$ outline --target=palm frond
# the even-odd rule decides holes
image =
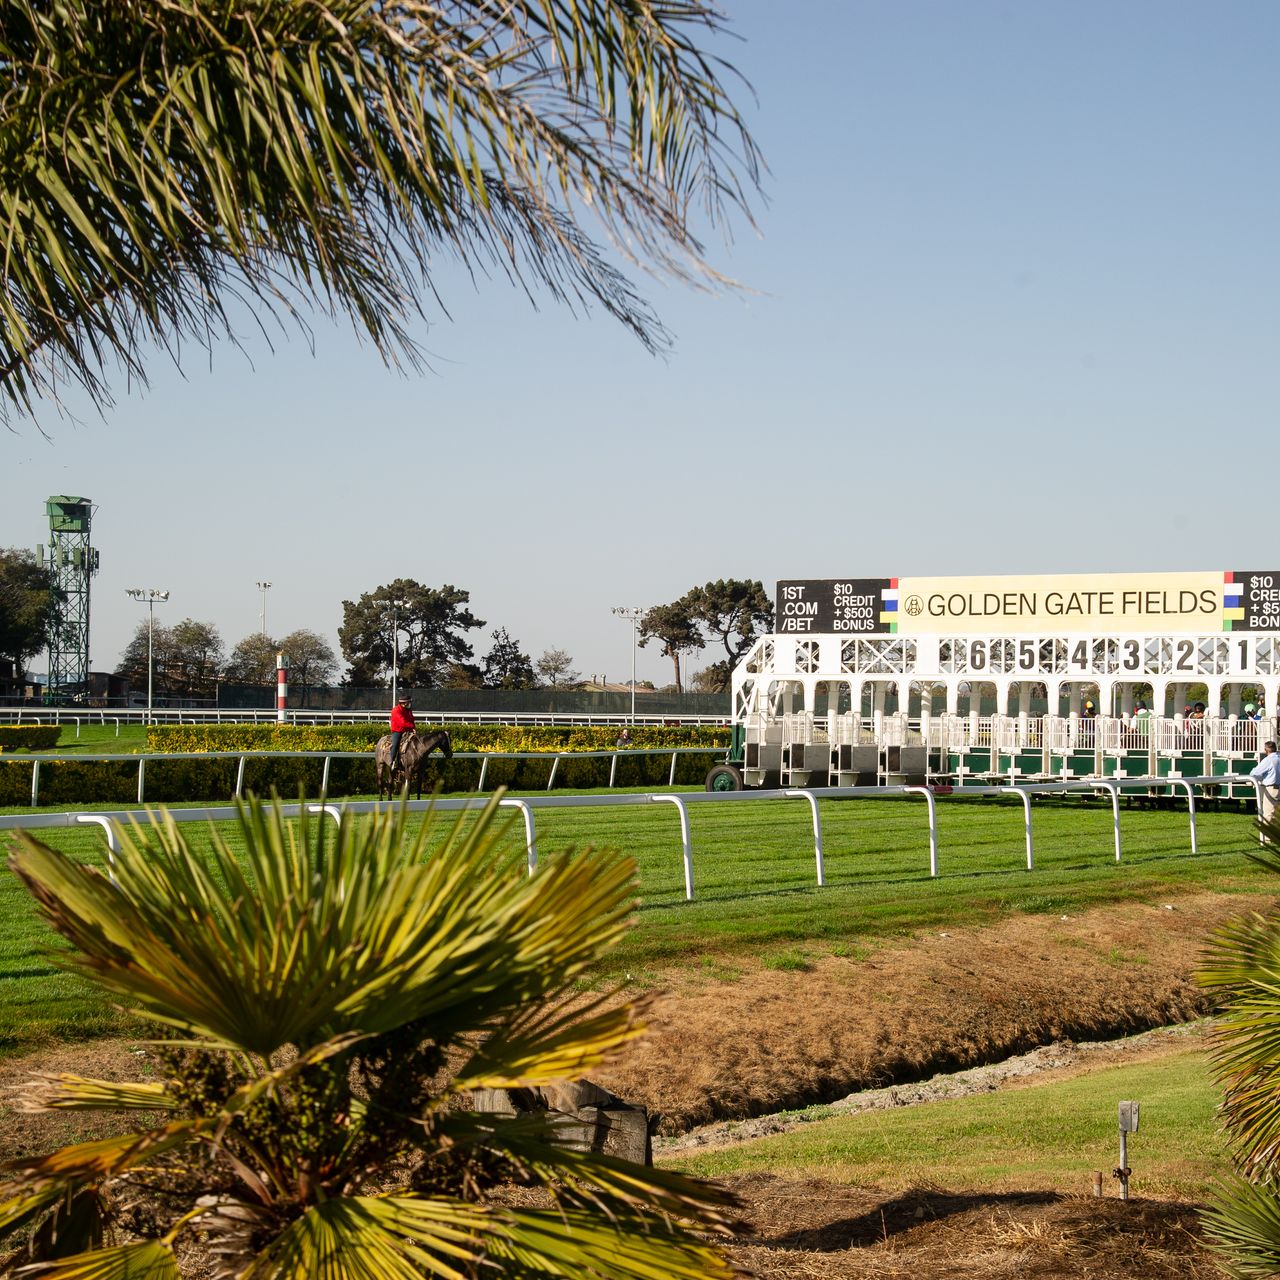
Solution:
[[[607,993],[583,1000],[573,984],[629,926],[635,877],[630,863],[607,856],[566,854],[531,879],[494,798],[479,816],[445,826],[434,812],[420,823],[405,807],[341,826],[284,819],[279,803],[241,806],[238,847],[214,834],[209,851],[190,848],[178,825],[161,813],[127,832],[110,881],[24,835],[10,862],[52,925],[75,946],[61,958],[156,1021],[184,1031],[161,1053],[171,1084],[130,1085],[66,1076],[40,1081],[44,1105],[154,1109],[176,1106],[184,1117],[157,1128],[11,1161],[0,1194],[0,1231],[46,1221],[82,1193],[111,1195],[111,1180],[144,1177],[186,1189],[206,1171],[208,1191],[153,1244],[59,1260],[66,1277],[169,1276],[168,1246],[187,1223],[196,1222],[225,1274],[255,1280],[407,1280],[425,1275],[470,1280],[478,1273],[644,1279],[731,1276],[734,1270],[699,1233],[732,1231],[736,1198],[716,1186],[569,1146],[548,1114],[505,1120],[448,1108],[458,1090],[485,1084],[512,1087],[573,1078],[616,1052],[640,1030],[637,1012]],[[516,1213],[493,1190],[511,1177],[546,1191],[553,1210]],[[451,1047],[472,1054],[453,1081],[440,1073]],[[394,1179],[413,1191],[376,1197],[359,1193]],[[178,1151],[191,1142],[201,1146],[194,1162]]]
[[[531,1113],[511,1119],[470,1112],[453,1112],[438,1120],[439,1132],[460,1149],[486,1149],[510,1162],[520,1175],[546,1187],[554,1187],[557,1200],[570,1205],[603,1207],[610,1218],[621,1212],[650,1212],[676,1220],[696,1219],[705,1231],[729,1232],[734,1229],[742,1202],[724,1186],[666,1170],[562,1144],[557,1118],[546,1113]]]
[[[1280,1272],[1280,1199],[1273,1184],[1261,1186],[1237,1179],[1217,1189],[1203,1217],[1209,1239],[1219,1248],[1221,1261],[1227,1273],[1238,1280],[1269,1280]]]
[[[513,1211],[503,1233],[491,1236],[485,1241],[490,1258],[517,1266],[517,1274],[554,1276],[572,1280],[593,1278],[615,1280],[731,1280],[744,1274],[713,1245],[669,1222],[660,1224],[640,1216],[623,1216],[611,1222],[585,1210],[561,1209],[552,1211]]]
[[[6,1174],[18,1174],[30,1185],[48,1181],[62,1187],[98,1182],[126,1171],[140,1162],[187,1144],[213,1128],[209,1120],[179,1120],[155,1129],[70,1145],[48,1154],[17,1157],[7,1161],[1,1166]],[[0,1225],[6,1220],[11,1202],[0,1203]],[[26,1188],[20,1188],[20,1195],[24,1195]]]
[[[158,818],[123,835],[112,881],[22,833],[11,862],[50,922],[77,950],[58,960],[133,1003],[144,1017],[266,1057],[288,1043],[307,1046],[350,1031],[376,1034],[428,1019],[437,1042],[447,1044],[528,1003],[559,994],[627,929],[635,874],[626,860],[565,858],[531,880],[519,873],[512,842],[500,848],[511,827],[494,802],[468,827],[457,825],[427,860],[421,851],[439,819],[429,815],[415,835],[403,810],[364,824],[343,824],[334,843],[319,823],[285,821],[278,806],[242,806],[240,822],[245,851],[238,856],[220,839],[207,859],[192,852],[177,824]]]
[[[538,0],[506,6],[475,0],[239,0],[211,9],[200,0],[121,6],[82,0],[11,0],[0,33],[0,72],[6,85],[0,195],[5,287],[0,293],[0,402],[26,406],[65,372],[105,401],[103,364],[114,356],[131,375],[145,377],[142,348],[153,339],[171,347],[231,330],[225,307],[233,296],[285,316],[309,296],[325,311],[346,314],[388,359],[418,360],[407,326],[445,253],[479,269],[494,268],[571,305],[602,304],[653,349],[666,341],[661,324],[578,223],[585,213],[618,253],[684,280],[720,284],[689,224],[693,209],[715,224],[729,208],[748,214],[746,192],[758,186],[760,157],[725,84],[734,72],[702,50],[724,27],[712,0]]]
[[[0,1182],[0,1237],[26,1227],[66,1196],[66,1188],[58,1182],[44,1180],[38,1183],[18,1182]]]
[[[160,1241],[143,1241],[87,1252],[38,1266],[40,1280],[181,1280],[176,1258],[168,1243]]]
[[[635,1004],[611,1004],[608,994],[584,1005],[578,1000],[528,1005],[487,1033],[470,1059],[461,1067],[450,1088],[456,1093],[481,1088],[518,1088],[580,1078],[589,1070],[612,1059],[625,1045],[645,1033]]]
[[[447,1280],[468,1280],[474,1274],[472,1265],[483,1257],[479,1239],[494,1221],[493,1213],[459,1201],[408,1197],[388,1198],[350,1197],[328,1200],[313,1207],[286,1228],[242,1274],[241,1280],[420,1280],[425,1275]]]
[[[179,1105],[164,1082],[122,1082],[102,1080],[63,1073],[58,1075],[42,1074],[14,1088],[16,1109],[26,1112],[38,1112],[58,1110],[172,1110]]]
[[[1224,1093],[1221,1110],[1235,1156],[1254,1177],[1280,1170],[1280,1033],[1280,921],[1251,914],[1226,923],[1212,936],[1197,974],[1198,982],[1215,993],[1221,1010],[1209,1043],[1211,1067]]]

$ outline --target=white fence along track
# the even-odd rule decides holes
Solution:
[[[1247,777],[1148,778],[1118,780],[1108,778],[1080,779],[1065,782],[959,788],[905,786],[802,789],[741,792],[698,792],[649,794],[503,797],[498,804],[519,809],[524,819],[528,873],[535,874],[538,864],[535,811],[544,809],[599,808],[669,804],[678,809],[686,901],[694,898],[694,861],[688,807],[704,804],[768,804],[805,799],[812,813],[817,887],[825,885],[822,827],[818,800],[847,801],[917,796],[924,799],[928,830],[930,877],[940,875],[937,806],[952,799],[1017,794],[1023,798],[1027,871],[1035,869],[1031,798],[1036,795],[1105,792],[1112,802],[1115,861],[1122,860],[1122,837],[1119,802],[1122,793],[1137,792],[1147,796],[1153,788],[1178,787],[1186,794],[1190,827],[1190,854],[1197,852],[1195,788],[1222,788],[1225,781],[1241,785],[1261,800],[1261,784]],[[118,827],[129,822],[147,822],[148,810],[42,813],[0,816],[0,829],[38,829],[98,825],[105,831],[109,864],[118,848]],[[367,801],[281,805],[285,817],[296,817],[303,811],[326,814],[340,824],[347,816],[380,812],[404,803],[410,812],[479,810],[490,801],[486,797],[471,795],[427,801]],[[235,820],[238,811],[233,805],[167,810],[174,822],[217,822]]]

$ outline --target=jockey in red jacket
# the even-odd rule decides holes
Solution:
[[[392,733],[391,756],[391,768],[393,773],[398,766],[402,734],[416,732],[416,726],[412,708],[412,698],[406,693],[400,695],[391,712],[390,725]]]

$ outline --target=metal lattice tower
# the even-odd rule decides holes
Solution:
[[[47,560],[44,545],[37,548],[38,561],[52,572],[54,583],[62,594],[63,603],[48,635],[48,688],[50,693],[79,693],[87,691],[89,671],[90,617],[90,583],[99,566],[99,556],[90,539],[93,504],[88,498],[54,495],[45,502],[51,532]]]

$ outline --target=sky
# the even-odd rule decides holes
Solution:
[[[259,581],[268,579],[267,629],[276,636],[307,626],[335,640],[343,602],[399,576],[465,588],[485,629],[470,635],[480,657],[502,626],[535,658],[550,646],[568,650],[582,675],[630,676],[631,628],[610,607],[662,604],[713,578],[791,579],[961,574],[1221,569],[1272,562],[1280,330],[1279,7],[1272,1],[1066,0],[730,0],[732,39],[716,46],[751,83],[738,97],[769,166],[754,213],[708,243],[710,263],[747,287],[715,295],[644,277],[642,286],[676,340],[671,354],[657,359],[603,313],[578,314],[447,267],[436,280],[446,302],[414,330],[432,365],[420,375],[394,373],[346,327],[316,318],[312,343],[287,335],[188,351],[181,374],[157,352],[146,391],[113,381],[116,404],[102,416],[72,400],[75,421],[48,413],[0,433],[0,547],[46,542],[45,497],[62,493],[91,497],[101,569],[92,586],[91,667],[110,670],[145,611],[124,594],[129,586],[170,590],[156,621],[213,621],[228,647],[259,628]],[[637,677],[666,683],[671,665],[652,645],[637,654]]]

